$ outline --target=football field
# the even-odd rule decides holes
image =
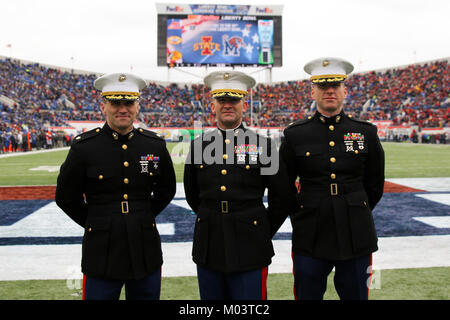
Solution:
[[[370,285],[370,299],[450,299],[450,145],[421,145],[406,143],[384,143],[386,158],[386,179],[385,194],[373,213],[379,240],[379,250],[373,254],[373,274]],[[81,274],[80,269],[82,229],[63,214],[54,201],[54,191],[59,168],[67,154],[68,148],[56,150],[0,156],[0,299],[81,299]],[[168,143],[177,176],[177,193],[173,201],[157,218],[157,226],[161,235],[164,258],[161,299],[199,299],[195,268],[190,256],[195,216],[185,201],[182,181],[184,162],[188,147],[187,143]],[[290,250],[291,225],[288,219],[274,238],[275,257],[269,267],[268,288],[268,299],[279,300],[292,300],[293,277]],[[338,299],[334,287],[331,274],[325,299]]]

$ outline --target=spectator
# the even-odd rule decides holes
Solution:
[[[97,75],[93,74],[77,74],[39,65],[38,63],[24,64],[19,61],[6,58],[0,61],[0,96],[5,96],[15,102],[7,105],[0,103],[0,131],[4,132],[3,141],[4,148],[26,150],[28,142],[22,137],[22,145],[16,135],[30,131],[30,145],[35,148],[46,147],[46,137],[41,135],[44,128],[66,126],[69,120],[101,121],[103,116],[99,107],[100,103],[98,93],[89,87]],[[355,74],[348,78],[349,94],[346,103],[346,111],[365,120],[391,120],[396,125],[411,125],[419,128],[438,127],[449,127],[450,95],[450,79],[447,60],[443,60],[379,71]],[[147,127],[192,127],[195,121],[201,121],[204,126],[214,126],[214,115],[212,115],[209,102],[203,98],[209,89],[202,84],[183,85],[150,83],[142,92],[140,119]],[[315,107],[309,93],[309,82],[304,80],[268,84],[262,83],[253,89],[253,125],[261,127],[285,127],[290,123],[315,112]],[[252,122],[249,109],[242,120],[248,125]]]

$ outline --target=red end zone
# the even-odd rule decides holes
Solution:
[[[425,190],[417,189],[409,187],[394,183],[386,181],[385,182],[384,189],[384,193],[389,193],[408,192],[426,192]]]
[[[18,187],[0,187],[0,200],[54,200],[56,186],[20,186]],[[426,192],[426,191],[418,189],[408,187],[390,182],[386,181],[385,183],[384,190],[385,193],[413,192]]]
[[[16,187],[0,187],[0,200],[54,200],[55,194],[56,186],[20,186]]]

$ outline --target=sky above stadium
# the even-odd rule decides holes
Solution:
[[[162,67],[157,67],[156,54],[157,13],[155,3],[283,5],[283,67],[272,69],[272,81],[298,80],[307,78],[302,65],[313,59],[325,56],[335,56],[347,59],[355,65],[355,73],[450,57],[450,0],[377,0],[259,1],[171,1],[131,0],[123,1],[99,0],[56,1],[52,0],[6,0],[1,3],[0,31],[0,55],[53,65],[101,73],[118,72],[132,72],[150,80],[181,82],[202,82],[201,78],[217,68],[187,68],[172,70]],[[260,83],[269,80],[269,73],[261,69],[249,68],[245,71],[251,73]]]

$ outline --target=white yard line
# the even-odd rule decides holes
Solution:
[[[65,150],[69,150],[69,147],[64,147],[60,148],[46,149],[33,151],[23,152],[14,152],[2,154],[0,154],[0,159],[3,158],[5,158],[17,156],[30,155],[35,154],[52,152]]]
[[[30,245],[0,246],[1,265],[0,272],[0,281],[9,280],[57,279],[74,279],[81,278],[80,266],[81,256],[81,245]],[[379,250],[373,254],[373,268],[377,270],[407,268],[450,267],[450,235],[435,236],[392,237],[379,239]],[[163,243],[162,247],[164,258],[164,264],[162,270],[163,277],[190,276],[196,276],[196,268],[191,258],[192,242],[181,242],[179,243]],[[292,273],[291,246],[291,240],[274,240],[274,248],[276,254],[269,268],[269,273]]]
[[[450,191],[450,177],[438,177],[434,178],[395,178],[385,179],[387,181],[408,187],[423,190],[429,192],[441,192]]]

